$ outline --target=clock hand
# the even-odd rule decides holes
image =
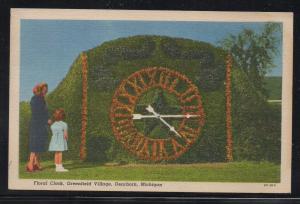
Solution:
[[[149,106],[146,108],[147,111],[151,113],[157,117],[159,116],[159,114],[155,112],[152,106],[151,105],[147,105]]]
[[[160,115],[161,118],[187,118],[200,117],[200,115],[193,115],[187,114],[185,115]],[[145,118],[157,118],[157,116],[153,115],[147,115],[137,114],[133,114],[133,119],[136,120],[142,119]]]
[[[133,120],[137,120],[145,118],[157,118],[157,116],[153,115],[147,115],[137,114],[133,114]]]
[[[157,118],[161,120],[170,130],[170,131],[174,132],[177,136],[182,137],[175,129],[174,127],[169,124],[162,118],[160,116],[158,113],[156,113],[151,105],[147,105],[149,106],[146,108],[147,111],[151,113]]]
[[[200,117],[200,115],[193,115],[188,114],[184,115],[160,115],[160,117],[165,118],[187,118]]]

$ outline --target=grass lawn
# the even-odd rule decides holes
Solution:
[[[140,181],[144,180],[153,181],[179,181],[212,182],[253,182],[276,183],[280,182],[280,165],[276,165],[271,163],[238,162],[228,163],[209,163],[187,164],[142,164],[112,165],[100,165],[69,161],[65,162],[64,166],[71,171],[58,173],[54,171],[54,164],[48,160],[42,163],[44,170],[39,172],[29,173],[25,171],[25,163],[21,163],[20,168],[20,178],[31,179],[70,179],[74,180],[78,179],[87,180],[136,180]]]

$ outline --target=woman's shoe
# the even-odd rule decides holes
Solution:
[[[43,168],[35,164],[33,167],[34,170],[42,171],[43,169]]]
[[[26,171],[29,172],[34,172],[34,168],[30,169],[27,165],[26,167]]]

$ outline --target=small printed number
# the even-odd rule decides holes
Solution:
[[[264,184],[264,187],[276,187],[276,184]]]

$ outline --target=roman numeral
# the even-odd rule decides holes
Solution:
[[[161,87],[167,89],[167,86],[169,83],[170,76],[166,73],[163,71],[160,73],[159,79],[159,83]]]
[[[143,74],[138,73],[137,76],[138,79],[141,84],[144,88],[147,88],[148,86],[144,80],[143,76],[141,75]]]
[[[157,69],[153,69],[155,70],[151,70],[146,72],[149,78],[149,84],[148,82],[149,86],[152,86],[156,84],[155,79],[157,73]]]
[[[193,125],[195,121],[190,121],[192,120],[188,119],[185,118],[181,124],[179,128],[180,128],[179,133],[183,138],[186,142],[188,144],[192,143],[195,139],[199,133],[200,131],[200,127],[194,128],[189,127],[188,124],[185,123],[189,122],[193,122]],[[197,124],[196,122],[195,124]]]
[[[154,140],[152,144],[152,157],[155,161],[157,154],[157,142]]]
[[[127,128],[129,129],[122,130],[121,133],[122,137],[127,136],[135,136],[137,133],[135,129],[133,128]]]
[[[136,94],[136,95],[140,95],[146,87],[142,87],[138,85],[138,81],[136,77],[135,76],[132,80],[128,80],[127,83],[129,85],[133,88]],[[140,80],[141,78],[143,82],[143,80],[141,76],[140,75]]]
[[[129,103],[133,105],[135,104],[138,98],[137,96],[134,96],[128,93],[128,92],[123,85],[119,90],[120,90],[119,95],[120,96],[127,98]]]
[[[180,94],[176,91],[176,87],[179,82],[179,79],[177,78],[175,78],[172,82],[169,88],[169,91],[172,93],[176,94],[177,96]]]
[[[117,127],[115,127],[119,130],[128,130],[132,128],[133,126],[132,120],[119,120],[121,121],[116,121],[115,124]]]
[[[157,140],[153,140],[152,145],[152,153],[151,155],[152,159],[156,160],[160,160],[165,159],[168,157],[168,152],[167,154],[166,146],[165,144],[166,140],[160,139],[155,139]]]
[[[113,116],[117,118],[132,118],[132,115],[130,114],[116,113],[114,113]]]
[[[196,131],[195,131],[191,128],[186,128],[186,126],[184,126],[182,130],[179,131],[179,133],[183,138],[186,142],[187,144],[191,144],[196,137],[197,135],[196,136]]]
[[[190,87],[184,92],[185,93],[180,94],[180,101],[183,103],[190,102],[195,98],[197,98],[197,88],[194,86]]]
[[[183,106],[182,109],[185,110],[189,110],[187,111],[194,110],[198,110],[199,108],[199,106],[193,105],[189,106]]]
[[[196,115],[200,115],[201,114],[200,109],[201,111],[201,107],[197,105],[192,105],[188,106],[182,106],[182,111],[183,109],[184,114]]]
[[[132,123],[132,121],[126,120],[119,120],[121,121],[117,121],[117,124],[121,125],[125,124]]]
[[[135,137],[137,133],[135,131],[133,132],[125,132],[125,134],[119,137],[118,138],[120,142],[127,146],[129,146],[129,144],[132,139],[133,138]]]
[[[114,110],[115,111],[120,110],[124,110],[131,114],[133,114],[133,106],[126,104],[124,104],[119,101],[115,99],[113,100],[114,108],[113,106]]]
[[[175,139],[171,139],[171,143],[173,148],[173,151],[175,155],[176,158],[184,148],[184,146],[183,146],[176,141]]]
[[[138,153],[141,157],[144,157],[149,158],[150,156],[148,145],[148,139],[144,139],[143,142],[143,144],[141,148]]]
[[[144,139],[145,141],[144,137],[137,135],[133,138],[132,137],[132,141],[129,145],[130,149],[135,152],[140,151],[138,150],[142,148],[140,147],[144,147],[142,146],[144,143]]]

